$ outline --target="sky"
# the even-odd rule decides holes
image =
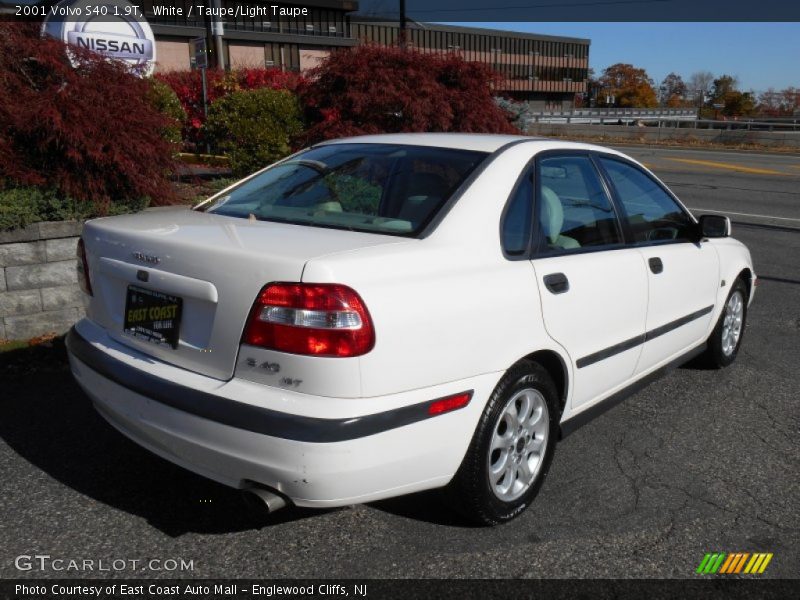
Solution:
[[[645,69],[657,85],[673,70],[687,80],[692,73],[703,70],[709,71],[716,75],[729,74],[739,77],[740,89],[761,92],[771,87],[777,90],[790,86],[800,87],[800,23],[589,23],[513,22],[479,23],[452,23],[450,24],[554,35],[561,35],[591,39],[590,65],[598,76],[605,67],[618,62],[629,63]]]

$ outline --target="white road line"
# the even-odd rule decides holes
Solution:
[[[690,207],[690,211],[707,212],[716,213],[759,218],[791,221],[800,222],[800,218],[792,218],[746,213],[727,211],[723,211],[705,208],[696,208]]]

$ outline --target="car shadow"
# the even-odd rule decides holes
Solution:
[[[441,526],[469,529],[481,527],[470,522],[444,504],[442,490],[430,490],[373,502],[369,506],[380,511],[396,516]]]
[[[719,369],[708,364],[707,360],[702,355],[695,357],[683,364],[676,367],[681,370],[696,371],[714,371]]]
[[[69,370],[63,338],[58,338],[46,346],[38,346],[0,352],[0,378],[3,382],[3,393],[0,402],[0,438],[24,460],[75,491],[109,506],[143,518],[154,527],[173,538],[190,532],[213,534],[259,529],[311,517],[318,517],[332,511],[291,507],[270,515],[245,501],[242,492],[214,482],[183,469],[141,448],[118,432],[97,414],[90,401],[74,381]],[[22,481],[27,467],[20,465],[18,473]],[[13,477],[14,473],[6,472],[5,477]]]

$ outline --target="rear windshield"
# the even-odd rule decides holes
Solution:
[[[206,210],[221,215],[278,222],[407,236],[415,236],[429,223],[464,180],[489,154],[481,152],[429,147],[385,144],[334,144],[311,149],[273,167],[234,188],[218,199]]]

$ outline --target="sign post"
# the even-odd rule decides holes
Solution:
[[[204,121],[208,117],[208,99],[206,71],[208,66],[208,59],[206,39],[205,37],[194,38],[190,41],[191,57],[192,64],[194,68],[200,69],[202,81],[202,97],[203,101]],[[210,147],[206,141],[206,153],[210,153]]]
[[[714,118],[715,120],[719,120],[719,112],[720,110],[725,108],[725,104],[723,103],[713,103],[712,105],[714,109]]]

